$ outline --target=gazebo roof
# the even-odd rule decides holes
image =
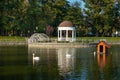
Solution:
[[[60,23],[59,26],[60,27],[73,27],[73,23],[70,21],[64,21]]]

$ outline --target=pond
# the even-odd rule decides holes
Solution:
[[[58,49],[52,48],[29,48],[26,46],[1,46],[0,49],[0,80],[120,80],[120,47],[119,45],[115,45],[110,48],[108,53],[106,54],[94,54],[94,51],[96,51],[96,48],[94,47],[82,48],[56,48]],[[39,57],[39,60],[33,60],[33,54],[34,52],[35,56]]]

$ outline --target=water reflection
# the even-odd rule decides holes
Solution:
[[[71,72],[72,71],[73,71],[75,66],[76,58],[76,49],[74,48],[59,48],[58,51],[58,64],[59,70],[59,74],[63,76],[64,74],[69,72],[70,74]]]
[[[104,68],[107,63],[107,54],[105,53],[101,53],[103,54],[98,53],[97,56],[97,58],[98,64],[100,68]]]
[[[111,60],[108,60],[111,58],[112,54],[113,53],[101,53],[103,54],[99,53],[97,54],[97,58],[98,66],[102,69],[109,63],[107,62]]]
[[[29,65],[32,65],[33,67],[33,71],[35,72],[35,76],[39,78],[37,79],[33,79],[36,80],[58,80],[59,79],[57,63],[57,57],[55,56],[57,56],[56,52],[57,50],[53,48],[54,49],[44,48],[29,48],[28,51],[28,61]],[[39,62],[33,64],[32,59],[32,55],[34,52],[36,56],[40,57],[40,58]]]
[[[39,51],[35,48],[28,48],[28,60],[30,65],[32,62],[33,67],[39,65],[39,60],[35,60],[33,59],[35,55],[36,56],[40,57],[40,53],[37,52]]]
[[[110,54],[112,53],[104,54],[97,54],[94,56],[93,51],[95,51],[96,50],[92,47],[88,48],[57,48],[59,49],[51,48],[52,49],[46,48],[28,48],[24,46],[7,46],[3,47],[0,47],[0,80],[120,80],[120,53],[119,55],[120,50],[120,46],[112,46],[110,50],[112,51],[109,51],[114,53]],[[33,64],[33,53],[35,53],[35,57],[36,56],[40,57],[40,60],[38,62],[34,62]]]
[[[40,58],[41,57],[35,56],[35,53],[31,54],[34,56],[32,56],[33,66],[39,62]]]
[[[70,80],[68,79],[75,80],[114,80],[114,75],[116,78],[116,79],[120,79],[117,75],[117,78],[116,75],[116,73],[120,73],[117,71],[119,68],[117,63],[120,62],[117,55],[119,55],[118,52],[114,52],[114,53],[112,56],[110,53],[106,54],[96,54],[94,57],[94,53],[95,49],[92,47],[88,48],[60,48],[54,49],[50,48],[32,48],[28,49],[28,61],[30,65],[33,65],[33,69],[34,73],[37,77],[42,79],[43,80],[47,79],[48,80]],[[36,56],[40,57],[40,58],[39,62],[32,62],[32,53],[35,53]]]
[[[28,60],[29,64],[32,64],[34,66],[40,66],[42,64],[48,64],[46,63],[51,64],[49,63],[53,64],[52,61],[53,60],[55,59],[56,62],[56,49],[42,48],[35,48],[31,47],[33,48],[28,48]],[[35,56],[39,57],[40,59],[38,61],[34,61],[33,63],[33,54],[34,52]]]

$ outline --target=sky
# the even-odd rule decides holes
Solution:
[[[75,2],[76,1],[81,2],[81,8],[84,8],[85,3],[81,0],[66,0],[69,1],[71,3]]]
[[[72,3],[76,1],[81,1],[79,0],[67,0]]]

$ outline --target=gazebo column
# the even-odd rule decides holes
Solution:
[[[72,41],[75,41],[73,40],[74,38],[74,30],[72,30]]]
[[[59,29],[58,32],[58,41],[61,41],[62,39],[62,30]]]
[[[68,41],[68,30],[66,30],[66,41]]]
[[[60,30],[60,40],[62,40],[62,30]]]
[[[59,33],[60,35],[60,30],[58,30],[58,38],[59,40],[60,36]]]
[[[74,39],[76,42],[76,30],[74,30],[75,34],[74,32]]]
[[[75,37],[76,39],[76,35],[75,28],[73,27],[58,27],[58,41],[71,41],[72,42],[76,40]],[[70,31],[70,36],[69,34]],[[63,33],[64,33],[64,34],[63,35]]]

